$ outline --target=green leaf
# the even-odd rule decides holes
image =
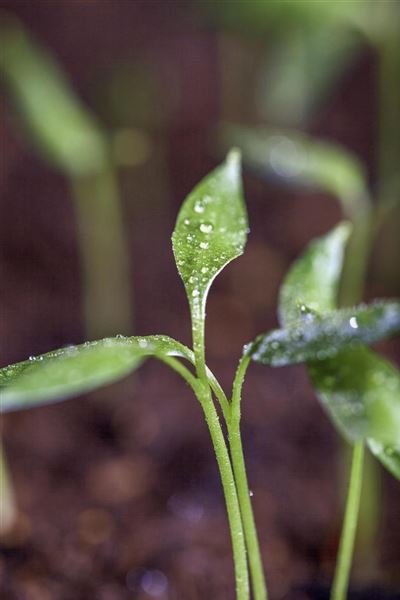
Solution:
[[[309,370],[313,384],[322,403],[342,433],[351,441],[371,439],[385,446],[398,445],[400,437],[400,376],[398,370],[389,362],[367,348],[366,347],[344,349],[334,357],[321,361],[309,363]]]
[[[13,16],[2,16],[0,27],[2,42],[2,50],[0,54],[0,70],[4,74],[6,82],[34,143],[48,161],[70,174],[77,175],[92,173],[101,169],[107,161],[107,151],[105,138],[96,120],[74,93],[70,83],[57,63],[49,53],[32,39],[28,35],[20,21]]]
[[[348,309],[343,309],[320,316],[305,311],[303,320],[286,329],[277,330],[258,336],[254,342],[248,346],[246,352],[254,361],[273,366],[280,366],[303,362],[319,360],[333,356],[345,347],[350,345],[371,344],[396,333],[400,332],[400,302],[376,302],[370,305],[362,305]]]
[[[368,445],[371,451],[381,463],[385,466],[387,470],[391,472],[396,478],[400,480],[400,444],[394,445],[385,445],[373,439],[368,439]]]
[[[192,353],[185,346],[166,336],[129,337],[117,336],[56,350],[4,368],[0,369],[0,413],[23,408],[28,408],[48,402],[65,399],[95,389],[124,377],[137,368],[146,356],[154,356],[160,358],[167,355],[183,357],[192,362]]]
[[[205,304],[208,291],[214,278],[228,263],[243,253],[247,237],[248,227],[247,215],[243,199],[240,168],[240,155],[237,150],[232,150],[223,164],[202,180],[185,200],[179,213],[172,238],[174,255],[179,273],[184,283],[194,321],[204,319]]]
[[[343,222],[326,235],[312,241],[304,253],[293,265],[285,279],[280,291],[279,304],[279,317],[282,324],[287,327],[297,322],[305,311],[313,311],[320,314],[332,311],[336,308],[338,291],[342,269],[345,249],[351,230],[350,223]]]
[[[346,215],[350,218],[354,218],[366,209],[369,196],[367,187],[365,170],[358,159],[344,148],[334,143],[320,140],[293,131],[257,127],[257,129],[226,124],[221,129],[220,135],[224,146],[234,144],[242,149],[244,163],[264,176],[281,178],[286,185],[322,190],[336,197],[340,202]]]

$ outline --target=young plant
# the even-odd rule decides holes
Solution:
[[[125,337],[121,335],[54,351],[0,370],[1,409],[5,412],[78,395],[126,376],[152,355],[170,366],[190,385],[203,410],[215,451],[225,497],[233,549],[237,600],[250,600],[250,580],[254,600],[266,600],[267,592],[248,484],[240,432],[241,390],[247,369],[252,360],[271,366],[281,366],[301,362],[306,363],[319,398],[335,425],[356,448],[346,519],[345,534],[341,542],[333,598],[344,598],[348,583],[360,493],[359,486],[364,446],[368,445],[372,452],[396,477],[400,478],[400,377],[396,368],[364,346],[400,331],[400,302],[381,302],[340,310],[335,307],[346,244],[351,226],[344,222],[326,236],[312,243],[301,258],[294,264],[282,286],[279,304],[280,329],[259,336],[245,347],[236,373],[230,400],[206,364],[204,328],[207,296],[213,280],[228,263],[243,253],[248,233],[247,216],[242,194],[239,153],[233,150],[223,164],[203,180],[186,199],[179,213],[172,240],[176,263],[188,297],[192,321],[193,350],[166,336]],[[215,401],[219,403],[227,431],[226,440],[219,418]]]

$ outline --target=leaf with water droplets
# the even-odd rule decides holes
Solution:
[[[240,168],[240,154],[234,149],[229,154],[225,162],[202,180],[185,200],[179,213],[172,238],[174,255],[179,273],[185,286],[194,322],[203,319],[207,294],[213,280],[220,271],[231,261],[242,254],[246,243],[248,228],[247,216],[243,198]]]
[[[390,472],[398,479],[400,480],[400,442],[396,445],[385,445],[373,439],[368,439],[368,445],[371,451],[375,456],[386,468]]]
[[[308,311],[320,313],[325,313],[336,308],[338,290],[343,263],[345,249],[351,230],[351,224],[343,222],[325,236],[312,241],[300,258],[294,263],[286,277],[280,291],[279,304],[279,318],[282,325],[289,326],[298,321],[302,314]]]
[[[313,384],[322,403],[342,433],[351,441],[372,439],[385,446],[395,445],[399,443],[400,435],[400,376],[398,370],[389,362],[366,347],[342,349],[335,357],[320,361],[309,363],[309,371]]]
[[[190,361],[194,360],[191,351],[181,344],[165,335],[142,337],[127,337],[119,336],[86,343],[81,345],[67,347],[0,369],[0,412],[28,408],[48,402],[65,399],[103,386],[126,376],[138,367],[146,356],[154,356],[162,359],[165,355],[183,357]]]
[[[288,328],[277,330],[258,336],[255,341],[246,347],[246,353],[252,360],[273,366],[281,366],[295,363],[319,360],[333,356],[345,347],[363,344],[370,344],[400,332],[400,302],[376,302],[369,305],[361,305],[357,307],[338,310],[321,316],[303,310],[303,318]]]

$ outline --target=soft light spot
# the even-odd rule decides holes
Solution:
[[[351,328],[356,329],[358,328],[358,325],[356,317],[351,317],[349,321],[350,326]]]
[[[161,571],[157,570],[150,570],[145,572],[141,579],[140,583],[141,587],[145,593],[152,597],[157,598],[163,596],[167,590],[168,586],[168,581],[166,576]]]
[[[205,248],[206,250],[209,246],[208,242],[201,242],[200,244],[200,248],[205,250]]]

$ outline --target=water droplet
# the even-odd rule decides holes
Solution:
[[[201,268],[201,272],[204,274],[208,272],[209,270],[209,268],[205,266]]]
[[[349,321],[350,326],[351,328],[356,329],[358,328],[358,325],[356,317],[351,317]]]
[[[204,211],[204,204],[202,200],[197,200],[194,205],[194,211],[197,213],[203,213]]]
[[[208,234],[212,232],[213,231],[213,227],[212,223],[201,223],[200,226],[200,231],[205,234]]]
[[[200,248],[205,250],[206,249],[209,247],[209,243],[207,242],[201,242],[200,244]]]
[[[254,493],[251,489],[249,492],[249,496],[252,497],[254,496]]]
[[[143,339],[140,339],[138,343],[140,348],[145,349],[143,348],[147,348],[148,344],[147,340]]]
[[[199,296],[200,293],[198,289],[196,287],[192,292],[192,296],[195,297]]]
[[[168,582],[167,578],[164,573],[158,570],[150,570],[145,572],[141,578],[140,583],[141,587],[145,593],[154,598],[160,597],[164,595],[168,587]]]
[[[190,224],[190,220],[187,218],[185,218],[183,222],[185,224],[183,225],[189,226]]]
[[[29,361],[35,361],[36,360],[34,356],[29,356]]]

